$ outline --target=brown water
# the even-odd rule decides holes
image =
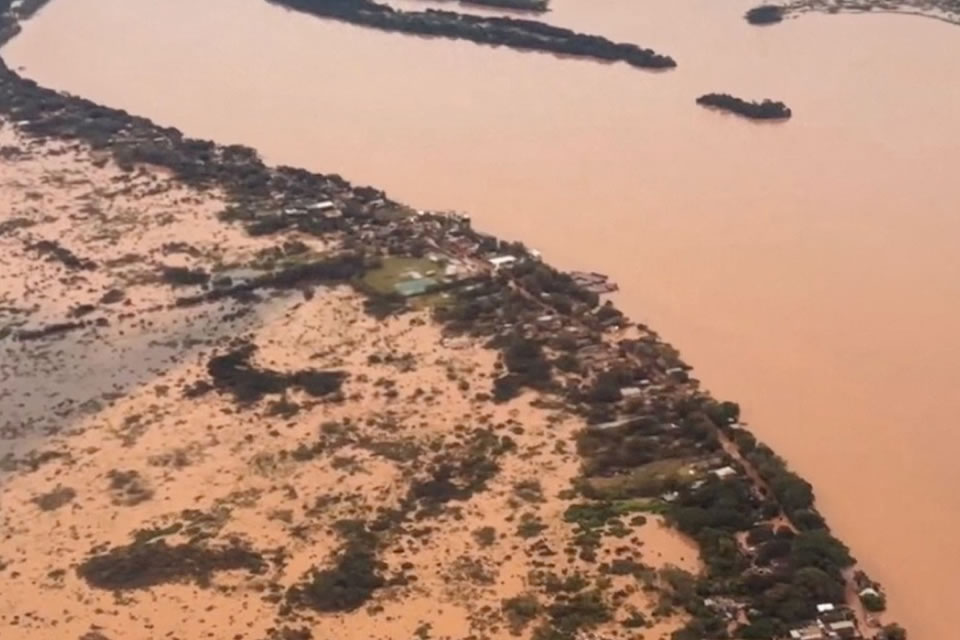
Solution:
[[[921,640],[950,639],[950,606],[959,599],[960,466],[956,462],[960,368],[960,203],[960,29],[929,20],[896,16],[809,16],[770,28],[751,28],[740,17],[753,0],[556,0],[549,21],[632,41],[675,56],[681,67],[668,73],[376,32],[294,14],[257,0],[56,0],[4,49],[6,60],[40,82],[179,127],[189,134],[256,146],[268,160],[329,171],[385,188],[395,197],[418,206],[468,209],[480,227],[528,242],[561,267],[602,269],[621,283],[621,306],[678,345],[716,395],[741,401],[754,428],[817,486],[820,507],[870,572],[889,588],[894,614]],[[794,119],[783,125],[760,125],[697,108],[692,100],[708,90],[782,99],[794,109]]]

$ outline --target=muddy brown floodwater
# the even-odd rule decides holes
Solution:
[[[754,0],[556,0],[547,21],[638,43],[676,57],[680,68],[666,73],[366,30],[300,15],[254,0],[57,0],[42,11],[2,53],[38,82],[180,127],[188,134],[255,146],[267,160],[328,171],[381,187],[414,206],[469,210],[478,226],[536,247],[558,266],[606,271],[623,286],[618,302],[634,318],[648,322],[682,349],[707,386],[719,396],[740,401],[755,429],[815,484],[822,510],[869,571],[889,589],[893,614],[920,640],[952,638],[951,607],[960,597],[960,507],[957,417],[960,413],[960,250],[960,184],[956,172],[960,133],[960,29],[929,20],[897,16],[808,16],[769,28],[752,28],[740,17]],[[786,125],[760,125],[697,108],[693,99],[709,90],[784,100],[796,114]]]

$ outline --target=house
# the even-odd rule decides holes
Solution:
[[[817,605],[817,610],[818,614],[828,613],[834,611],[836,607],[833,603],[822,603]]]
[[[422,277],[401,282],[394,285],[394,290],[404,297],[411,297],[424,294],[431,288],[438,284],[434,278]]]
[[[504,256],[499,256],[489,259],[488,261],[493,267],[495,271],[503,267],[511,265],[517,262],[517,257],[510,255]]]
[[[307,210],[315,212],[323,212],[337,208],[333,201],[325,200],[307,205]]]
[[[327,200],[313,203],[306,206],[306,211],[311,214],[321,214],[327,218],[340,218],[343,214],[337,207],[333,201]]]
[[[603,423],[587,425],[587,429],[593,431],[602,431],[626,426],[636,422],[637,417],[628,417],[621,419]]]
[[[711,473],[721,480],[729,477],[736,476],[737,472],[734,468],[729,466],[725,466],[720,468],[711,470]]]
[[[623,398],[629,398],[636,397],[641,395],[643,391],[640,387],[629,386],[627,387],[621,387],[620,391]]]
[[[855,622],[850,620],[842,620],[844,621],[833,622],[828,624],[827,627],[834,635],[836,637],[843,639],[851,639],[859,637],[859,633]]]
[[[823,630],[819,627],[811,624],[810,626],[794,629],[790,631],[790,638],[793,640],[825,640],[826,636]]]

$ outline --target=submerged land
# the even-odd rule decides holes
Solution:
[[[192,139],[142,118],[42,88],[2,66],[0,84],[4,267],[0,319],[4,415],[3,539],[0,543],[0,627],[5,637],[120,638],[132,635],[247,638],[372,637],[573,639],[585,637],[766,638],[817,632],[900,640],[904,632],[883,620],[884,590],[862,572],[816,510],[812,488],[740,422],[738,406],[705,393],[675,349],[524,247],[478,232],[464,215],[415,211],[373,188],[289,167],[267,167],[252,149]]]

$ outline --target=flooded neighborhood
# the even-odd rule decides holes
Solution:
[[[564,331],[583,372],[630,368],[630,378],[616,378],[615,411],[584,412],[589,428],[573,443],[574,418],[549,418],[550,403],[511,415],[497,408],[489,424],[557,420],[557,430],[512,435],[537,452],[563,432],[587,462],[547,453],[554,494],[578,477],[603,500],[623,500],[623,475],[589,474],[590,461],[633,475],[615,450],[625,440],[659,448],[676,426],[683,433],[682,468],[693,479],[650,495],[668,506],[699,481],[748,480],[775,485],[747,460],[741,426],[768,445],[816,489],[817,509],[871,577],[846,576],[857,602],[883,596],[889,615],[921,640],[951,637],[950,605],[960,594],[952,577],[960,568],[960,548],[953,535],[960,513],[953,418],[960,406],[952,387],[960,374],[960,345],[953,331],[960,317],[959,184],[954,175],[960,135],[960,29],[944,21],[890,13],[802,12],[771,26],[756,27],[743,18],[753,2],[553,0],[535,20],[668,54],[678,67],[653,71],[627,64],[388,32],[304,14],[261,0],[52,0],[0,49],[7,67],[27,79],[222,145],[247,145],[270,165],[300,167],[367,187],[323,187],[325,192],[233,212],[225,221],[254,234],[250,240],[219,235],[204,217],[231,205],[229,194],[172,193],[202,213],[183,219],[169,201],[154,204],[211,245],[230,244],[225,271],[197,277],[196,257],[163,258],[182,291],[150,290],[142,300],[161,306],[150,348],[136,348],[120,362],[133,380],[164,368],[162,343],[179,334],[176,306],[223,304],[275,284],[252,256],[269,248],[273,267],[304,256],[374,247],[388,262],[363,265],[361,295],[388,296],[376,310],[335,285],[337,304],[304,298],[305,310],[282,297],[237,321],[253,333],[259,366],[281,377],[308,370],[278,327],[295,327],[316,312],[331,322],[355,321],[379,336],[354,355],[326,337],[312,346],[352,370],[347,387],[367,375],[363,393],[389,394],[374,382],[397,363],[364,360],[388,343],[417,354],[433,328],[376,327],[367,313],[390,314],[398,303],[420,311],[473,290],[485,300],[468,308],[480,329],[445,337],[441,356],[467,371],[492,366],[489,353],[462,352],[449,346],[491,339],[506,323],[537,344]],[[709,449],[672,410],[691,382],[741,408],[734,421],[718,421],[724,447]],[[752,121],[695,105],[698,96],[727,93],[750,100],[781,99],[793,112],[789,121]],[[865,632],[867,611],[826,606],[788,635],[803,640]],[[761,496],[739,498],[758,516],[739,541],[746,558],[764,557],[781,521],[764,517]],[[439,370],[426,373],[429,384],[459,398],[435,427],[441,431],[482,405]],[[490,391],[516,403],[515,393],[548,393],[534,366]],[[60,223],[41,221],[50,225],[48,235],[24,236],[30,255],[63,259]],[[508,15],[494,6],[396,0],[397,10],[443,8],[484,16]],[[697,573],[697,556],[664,526],[665,546],[673,563]],[[551,548],[571,543],[547,514],[516,514],[531,533],[540,517]],[[204,376],[199,356],[189,350],[161,386]],[[620,316],[585,303],[569,287],[608,300],[650,334],[621,327]],[[44,309],[48,321],[19,331],[44,330],[87,300],[62,298]],[[69,382],[38,372],[15,383],[71,394]],[[275,233],[306,234],[308,253],[256,240]],[[207,464],[243,447],[244,432],[207,446]],[[161,400],[134,395],[108,421],[119,422]],[[526,462],[509,462],[503,492],[538,472]],[[707,608],[736,621],[744,606],[720,593]],[[380,438],[348,412],[333,408],[337,421],[350,416],[352,442]],[[257,519],[281,509],[264,473]],[[533,296],[523,303],[484,283],[506,279]],[[570,308],[543,308],[536,296],[557,291],[573,296]],[[65,155],[31,163],[37,176],[64,171]],[[17,292],[31,270],[17,262],[2,282]],[[99,311],[68,318],[78,332],[95,330]],[[634,420],[637,407],[658,407],[669,406],[654,424]],[[429,614],[439,637],[466,637],[469,627],[439,630],[446,616]],[[279,416],[309,388],[297,385],[277,399]],[[478,526],[500,509],[487,503],[463,516]],[[601,384],[576,401],[608,407]],[[545,263],[567,275],[562,286],[536,270]],[[496,446],[464,431],[462,449]],[[393,461],[386,477],[407,477],[409,461]],[[530,567],[512,566],[496,580],[517,581]],[[418,437],[410,421],[395,432],[398,441]],[[162,442],[146,439],[142,455],[159,456]],[[656,632],[669,634],[680,622],[665,615]],[[172,407],[183,421],[215,418]],[[258,335],[258,323],[282,317],[280,324]],[[104,536],[101,526],[79,520],[74,525]],[[305,555],[293,561],[299,576],[310,563]],[[112,177],[105,173],[89,191],[105,189]],[[16,408],[46,426],[51,417]],[[489,562],[510,564],[497,546]],[[307,296],[302,282],[282,295]],[[466,528],[453,547],[473,544]],[[75,365],[96,352],[65,355]],[[169,490],[189,491],[189,481],[179,479]],[[80,261],[109,259],[76,250]],[[422,548],[410,563],[430,564]],[[631,594],[623,606],[648,607]],[[376,550],[393,567],[392,549]],[[325,468],[329,482],[348,480]],[[86,369],[93,378],[109,361]],[[215,473],[244,475],[229,465]]]

